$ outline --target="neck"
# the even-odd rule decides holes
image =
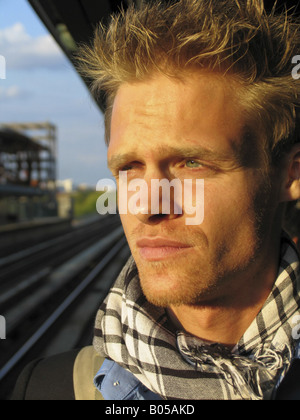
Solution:
[[[259,304],[258,307],[243,311],[239,308],[209,307],[196,307],[180,306],[168,308],[168,312],[171,320],[177,329],[184,330],[189,333],[206,341],[219,343],[231,348],[235,347],[244,333],[258,314],[263,305]]]
[[[225,293],[220,297],[196,306],[183,305],[175,306],[171,305],[167,310],[170,318],[175,327],[202,339],[206,341],[219,343],[232,348],[237,344],[245,332],[259,313],[272,290],[278,274],[278,259],[280,244],[279,240],[274,250],[272,259],[271,253],[262,253],[261,263],[246,276],[244,272],[239,279],[232,280],[232,287],[227,288],[228,294]]]

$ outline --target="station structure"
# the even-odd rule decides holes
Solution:
[[[0,124],[0,224],[29,221],[37,218],[52,217],[57,217],[56,186],[56,160],[57,156],[56,147],[56,126],[48,122],[44,123],[20,123]]]

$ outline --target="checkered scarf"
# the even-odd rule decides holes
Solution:
[[[261,311],[233,350],[218,344],[208,344],[195,337],[183,332],[176,333],[170,323],[165,310],[154,306],[147,301],[141,290],[137,268],[132,257],[128,261],[96,316],[94,347],[99,354],[114,361],[137,377],[146,387],[165,399],[241,400],[271,399],[276,388],[287,372],[293,359],[297,344],[293,338],[294,317],[300,314],[300,293],[299,258],[296,251],[289,240],[284,236],[282,242],[281,264],[277,280],[271,293]]]

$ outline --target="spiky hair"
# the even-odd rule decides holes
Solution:
[[[121,84],[145,80],[156,72],[179,78],[191,69],[203,69],[233,77],[240,83],[244,103],[255,118],[261,121],[269,137],[268,141],[273,151],[281,149],[277,145],[290,144],[298,141],[300,93],[300,81],[292,77],[292,58],[300,53],[300,40],[299,21],[287,11],[277,14],[274,9],[268,14],[264,9],[263,0],[181,0],[174,2],[158,1],[148,2],[139,8],[133,6],[113,16],[108,27],[99,26],[96,31],[93,44],[79,49],[79,66],[82,74],[92,80],[91,89],[95,96],[101,91],[105,93],[107,102],[106,121],[106,140],[109,144],[111,110],[116,94]]]

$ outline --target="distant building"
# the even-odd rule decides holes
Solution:
[[[46,217],[57,217],[56,188],[56,128],[53,124],[47,123],[26,123],[24,124],[4,124],[0,125],[0,224],[4,224],[31,220]]]
[[[60,180],[56,181],[56,185],[59,192],[63,192],[70,193],[73,191],[73,180],[71,179],[68,179],[64,180]]]

